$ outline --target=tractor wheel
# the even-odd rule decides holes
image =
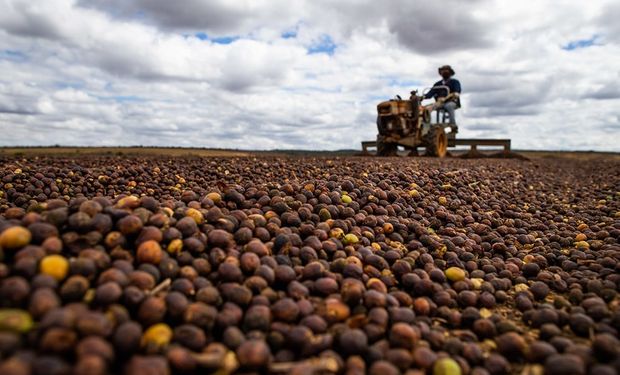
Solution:
[[[426,148],[426,156],[440,157],[441,158],[445,157],[447,153],[447,149],[448,141],[447,136],[443,127],[435,126],[428,133],[425,137],[425,141],[424,144]]]
[[[383,142],[383,141],[382,137],[378,137],[377,140],[377,156],[397,156],[397,145],[393,143],[389,143]]]

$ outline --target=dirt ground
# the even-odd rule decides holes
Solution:
[[[193,373],[412,374],[462,375],[467,374],[612,374],[620,371],[620,154],[577,152],[520,152],[528,159],[386,158],[354,156],[355,152],[261,152],[163,148],[7,148],[0,150],[0,374],[56,373],[142,373],[175,374]]]

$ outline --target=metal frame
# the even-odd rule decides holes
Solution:
[[[448,133],[448,147],[461,146],[470,146],[470,152],[476,152],[478,146],[502,146],[505,153],[510,152],[511,148],[511,139],[458,139],[454,137],[450,137],[450,133]],[[363,154],[370,154],[369,149],[377,147],[377,141],[361,141],[362,149]]]

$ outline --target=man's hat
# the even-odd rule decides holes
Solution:
[[[446,70],[448,70],[450,72],[451,76],[453,76],[455,75],[455,71],[452,69],[450,65],[445,65],[438,68],[438,73],[441,74],[441,71]]]

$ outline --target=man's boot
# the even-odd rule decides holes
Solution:
[[[458,126],[456,124],[452,123],[448,126],[450,126],[451,132],[452,133],[457,134],[458,132]]]

